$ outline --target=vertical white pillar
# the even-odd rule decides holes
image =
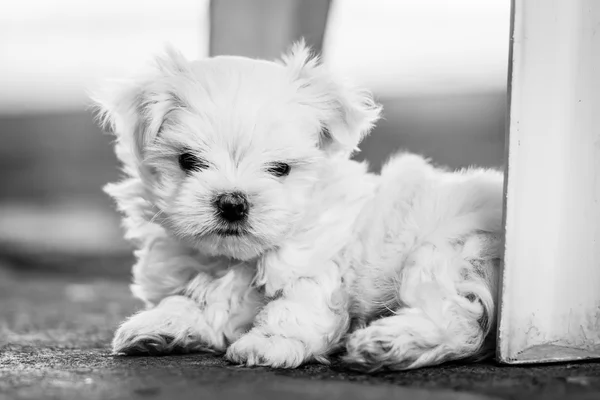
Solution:
[[[508,157],[506,192],[506,244],[502,286],[498,350],[499,361],[510,363],[541,362],[582,359],[600,357],[600,0],[514,0],[511,57],[509,124],[507,151]]]

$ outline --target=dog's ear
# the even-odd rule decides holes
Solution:
[[[366,90],[357,88],[350,84],[334,77],[304,43],[300,41],[293,46],[289,53],[282,57],[283,64],[289,70],[291,77],[298,85],[298,93],[301,103],[315,108],[319,111],[322,126],[319,137],[319,146],[329,153],[342,153],[349,154],[356,150],[358,145],[371,130],[380,116],[381,108],[374,100],[370,92]]]
[[[97,111],[98,118],[103,127],[116,135],[117,139],[116,152],[127,168],[137,165],[143,160],[144,150],[157,136],[168,113],[177,108],[185,107],[184,101],[173,88],[183,79],[190,79],[191,75],[189,63],[182,54],[171,47],[167,47],[164,55],[156,57],[153,64],[144,76],[130,81],[113,82],[100,91],[91,96]]]

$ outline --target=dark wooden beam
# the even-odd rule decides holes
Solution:
[[[277,57],[288,48],[293,42],[303,38],[316,51],[320,53],[326,28],[327,17],[330,6],[331,0],[211,0],[210,9],[211,26],[210,35],[210,55],[239,55],[257,58],[273,59]]]

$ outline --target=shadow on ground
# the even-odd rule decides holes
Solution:
[[[110,278],[93,275],[76,275],[54,271],[50,274],[36,269],[0,267],[0,399],[124,399],[128,398],[177,399],[284,399],[450,399],[600,399],[600,363],[582,363],[529,367],[506,367],[490,363],[474,365],[452,365],[406,372],[388,372],[371,375],[350,371],[335,359],[331,366],[308,365],[296,370],[273,370],[265,368],[243,368],[232,365],[216,356],[203,354],[161,357],[115,357],[109,353],[109,344],[113,330],[122,319],[141,306],[129,296],[127,284],[127,268],[121,260],[115,260],[114,272]]]

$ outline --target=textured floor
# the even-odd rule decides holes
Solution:
[[[349,371],[335,360],[331,366],[309,365],[296,370],[272,370],[264,368],[239,368],[211,355],[125,358],[109,355],[108,346],[112,332],[119,321],[140,306],[128,296],[126,265],[118,258],[111,267],[86,260],[79,260],[87,274],[74,274],[67,270],[48,272],[54,264],[45,265],[46,272],[18,266],[19,260],[11,259],[12,268],[0,267],[0,399],[124,399],[129,398],[180,399],[242,398],[255,399],[389,399],[394,398],[417,399],[600,399],[600,363],[585,363],[530,367],[505,367],[491,363],[475,365],[451,365],[401,373],[391,372],[369,375]]]

